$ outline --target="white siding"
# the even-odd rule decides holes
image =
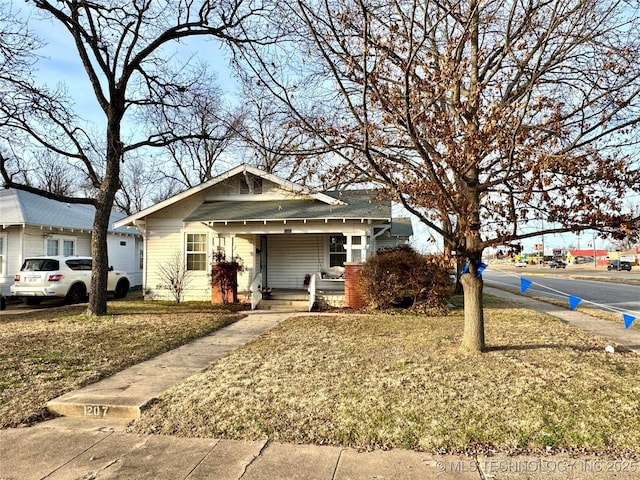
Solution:
[[[9,227],[4,229],[0,229],[0,234],[3,238],[3,264],[0,271],[0,290],[5,297],[10,295],[9,287],[13,282],[14,276],[21,266],[21,248],[20,233],[23,227]]]
[[[170,292],[159,287],[162,280],[159,271],[160,266],[170,261],[178,254],[182,255],[184,260],[185,248],[184,241],[186,233],[205,233],[210,234],[210,230],[204,227],[188,229],[183,229],[183,222],[178,218],[153,218],[148,220],[146,236],[147,242],[145,264],[145,281],[144,285],[146,298],[173,300]],[[210,272],[206,271],[194,271],[189,274],[190,278],[189,288],[184,300],[209,300],[211,293],[208,279]]]
[[[233,177],[207,190],[206,198],[208,201],[223,200],[228,201],[233,200],[242,201],[253,200],[257,201],[290,198],[294,198],[298,195],[290,191],[277,184],[264,179],[262,182],[262,193],[258,194],[240,194],[240,183],[245,177],[241,174]]]
[[[207,233],[208,243],[207,259],[211,261],[217,245],[217,232],[198,223],[186,225],[179,218],[169,219],[152,218],[147,220],[147,228],[146,239],[147,243],[145,263],[145,290],[146,298],[174,300],[170,292],[162,289],[158,286],[162,281],[159,271],[160,266],[169,261],[177,254],[185,255],[185,238],[188,233]],[[246,270],[240,274],[238,280],[238,290],[243,292],[248,290],[254,275],[254,253],[253,235],[229,236],[225,239],[225,243],[229,249],[226,253],[227,257],[239,257]],[[210,269],[204,271],[194,271],[189,274],[190,278],[188,290],[184,298],[185,301],[206,301],[211,299],[210,276]],[[234,245],[231,253],[231,245]]]
[[[254,244],[254,235],[247,235],[241,236],[239,235],[234,238],[234,257],[236,256],[240,258],[244,267],[244,271],[239,274],[238,279],[238,292],[248,292],[256,272],[255,267],[254,253],[256,248]]]
[[[305,276],[321,270],[325,266],[327,235],[299,234],[286,235],[272,235],[268,237],[268,278],[265,284],[272,288],[302,289]]]
[[[133,236],[119,235],[109,235],[107,239],[108,251],[109,265],[114,267],[114,269],[126,272],[132,287],[142,285],[142,272],[139,266],[139,261],[137,243],[137,238]]]

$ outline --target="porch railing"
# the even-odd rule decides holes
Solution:
[[[316,300],[316,276],[317,275],[313,274],[310,279],[308,288],[309,298],[309,307],[308,311],[312,311],[314,305]]]
[[[262,275],[259,271],[254,278],[252,282],[250,287],[251,297],[251,309],[254,310],[258,307],[257,306],[262,299],[262,292],[261,288],[262,282]]]

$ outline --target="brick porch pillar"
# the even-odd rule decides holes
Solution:
[[[363,263],[357,263],[345,263],[344,267],[345,269],[344,276],[345,274],[345,291],[344,306],[348,308],[359,308],[365,306],[366,304],[358,289],[359,277],[359,273],[362,268]]]

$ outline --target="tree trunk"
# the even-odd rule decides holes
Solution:
[[[482,352],[485,348],[483,305],[483,281],[481,275],[479,278],[475,273],[462,274],[461,281],[464,291],[464,328],[462,346],[464,350],[472,352]]]
[[[107,288],[109,264],[108,259],[107,238],[111,213],[116,193],[120,187],[120,166],[123,156],[123,146],[120,136],[120,126],[125,110],[124,96],[122,91],[112,91],[111,104],[107,114],[107,139],[106,166],[104,176],[99,188],[98,197],[96,201],[96,213],[94,219],[91,243],[91,252],[93,260],[93,269],[91,283],[91,292],[87,314],[92,315],[107,315]]]
[[[106,203],[100,198],[96,207],[91,240],[91,251],[93,268],[91,282],[91,291],[88,308],[86,313],[89,315],[105,315],[107,312],[107,285],[109,264],[108,259],[107,236],[112,203]],[[100,197],[104,197],[101,193]]]

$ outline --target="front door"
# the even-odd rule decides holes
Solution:
[[[259,268],[262,275],[262,288],[267,288],[269,284],[268,283],[268,252],[267,247],[268,247],[266,235],[260,235],[260,243],[259,252],[260,250],[259,259]]]

